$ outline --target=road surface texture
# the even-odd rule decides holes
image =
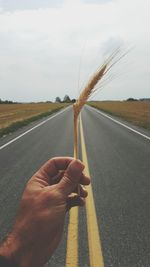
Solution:
[[[99,232],[99,240],[102,253],[101,265],[92,265],[91,257],[94,257],[94,251],[90,252],[89,238],[88,217],[86,217],[86,209],[79,208],[77,228],[77,248],[71,248],[78,250],[74,259],[69,259],[68,263],[65,258],[70,245],[66,245],[70,237],[68,233],[69,216],[67,216],[63,239],[59,247],[49,262],[44,266],[51,267],[90,267],[150,267],[150,150],[150,133],[134,127],[118,119],[112,120],[96,110],[86,106],[83,111],[81,118],[83,129],[80,128],[80,135],[84,136],[86,151],[81,148],[83,141],[81,137],[80,158],[87,152],[87,161],[92,180],[92,187],[96,213],[97,217],[95,220],[98,226]],[[44,123],[44,119],[33,123],[21,129],[14,133],[0,139],[0,237],[3,238],[10,230],[20,198],[26,183],[35,171],[46,161],[50,158],[56,156],[73,156],[73,135],[72,108],[70,107],[63,111],[59,112]],[[129,128],[124,127],[123,125],[133,128],[136,132]],[[122,125],[118,124],[116,120],[124,124]],[[94,209],[92,205],[91,209],[94,215]],[[94,220],[93,218],[93,227],[95,227]]]

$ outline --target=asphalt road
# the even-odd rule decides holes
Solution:
[[[85,107],[82,113],[82,118],[90,172],[92,179],[92,185],[97,215],[97,220],[100,232],[100,237],[105,267],[150,267],[150,162],[150,140],[120,125],[89,107]],[[32,175],[45,161],[54,156],[66,155],[73,156],[73,136],[72,113],[70,107],[43,124],[29,132],[0,150],[0,235],[2,239],[9,232],[22,192],[27,181]],[[85,209],[79,210],[79,267],[89,267],[89,259]],[[62,242],[54,255],[46,266],[53,267],[65,267],[67,231],[68,218],[67,218]],[[0,146],[1,146],[40,123],[35,122],[30,125],[10,135],[0,139]],[[132,128],[145,135],[150,136],[149,132],[134,127]],[[125,123],[126,126],[132,126],[126,123]]]

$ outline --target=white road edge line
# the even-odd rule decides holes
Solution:
[[[30,129],[26,131],[20,135],[15,138],[11,140],[5,144],[1,146],[0,145],[0,150],[1,150],[6,147],[12,143],[16,141],[33,130],[39,127],[44,124],[48,121],[52,119],[57,116],[66,111],[66,109],[69,109],[67,108],[63,109],[63,110],[59,112],[47,119],[38,124]]]
[[[132,131],[137,134],[138,134],[147,139],[150,140],[150,137],[144,134],[143,134],[136,130],[120,122],[115,119],[112,118],[104,113],[100,111],[95,108],[91,107],[95,112],[99,113],[105,117],[122,126]]]

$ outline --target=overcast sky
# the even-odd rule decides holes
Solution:
[[[107,83],[95,97],[95,99],[104,100],[125,99],[129,97],[139,98],[150,97],[150,0],[54,0],[0,0],[0,98],[18,101],[37,101],[54,100],[56,96],[64,97],[66,93],[72,98],[76,98],[78,93],[89,77],[112,51],[120,45],[124,51],[132,47],[132,49],[127,56],[123,58],[109,74]]]

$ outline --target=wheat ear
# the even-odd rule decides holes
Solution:
[[[112,56],[108,58],[108,59],[94,74],[88,82],[82,91],[77,100],[74,104],[73,106],[74,122],[74,155],[77,160],[78,156],[78,121],[79,115],[82,109],[86,102],[93,93],[99,89],[95,89],[96,84],[98,83],[109,70],[113,65],[113,63],[111,63],[118,52],[115,52]],[[80,195],[80,188],[81,186],[79,184],[78,189],[78,195]]]
[[[93,75],[83,90],[80,95],[76,102],[75,102],[73,106],[74,120],[74,148],[75,158],[78,158],[78,118],[82,108],[91,95],[95,92],[94,88],[97,83],[101,80],[105,73],[107,69],[108,63],[106,63]]]

